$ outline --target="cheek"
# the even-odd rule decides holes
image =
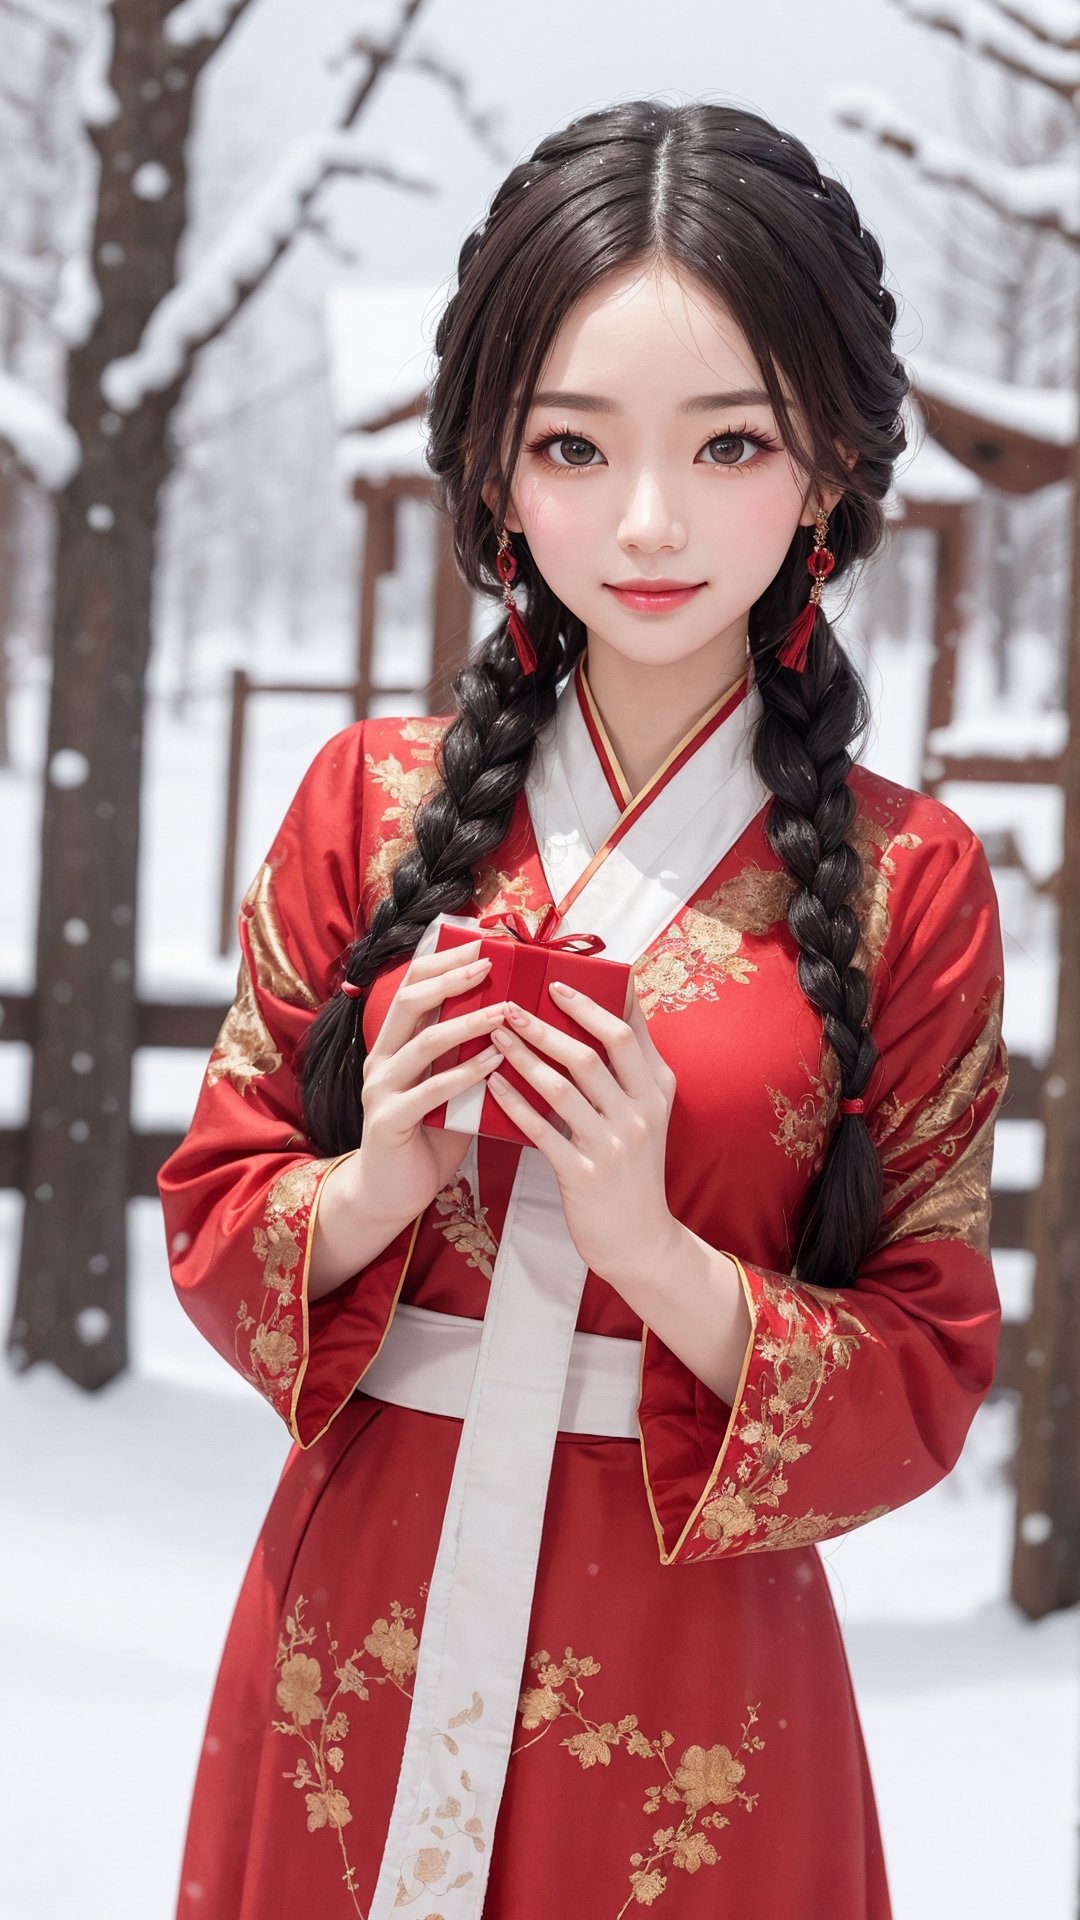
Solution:
[[[766,570],[766,577],[771,578],[781,564],[797,528],[801,507],[801,497],[785,476],[775,481],[770,475],[748,475],[720,481],[717,490],[722,496],[718,512],[710,517],[714,539],[718,534],[727,556],[740,555],[747,567],[755,571]]]
[[[578,550],[586,551],[592,543],[587,499],[588,487],[570,479],[553,481],[542,477],[527,479],[515,487],[514,498],[531,550],[542,568],[546,556],[565,567]]]

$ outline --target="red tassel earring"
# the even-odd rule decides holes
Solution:
[[[824,583],[835,567],[835,556],[825,544],[828,527],[828,518],[823,507],[819,506],[816,519],[813,550],[807,557],[806,565],[813,582],[808,601],[786,634],[777,657],[780,664],[800,673],[805,669],[818,606],[820,602]]]
[[[520,615],[511,590],[517,573],[517,562],[511,548],[508,532],[504,524],[499,533],[499,543],[496,558],[496,570],[503,584],[505,605],[508,616],[508,628],[523,675],[528,676],[536,671],[537,662],[535,650]]]

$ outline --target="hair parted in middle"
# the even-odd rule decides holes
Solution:
[[[828,523],[835,581],[881,546],[892,467],[906,443],[901,411],[909,380],[892,344],[897,304],[882,282],[883,256],[843,185],[822,175],[808,147],[758,114],[720,103],[641,100],[587,114],[547,137],[507,177],[459,252],[456,289],[442,313],[435,339],[436,369],[428,397],[429,463],[452,527],[457,565],[473,590],[501,599],[495,556],[533,392],[558,331],[577,301],[615,270],[663,268],[698,283],[731,314],[754,352],[782,439],[811,482],[842,491]],[[861,931],[852,903],[863,876],[863,861],[849,838],[857,807],[847,777],[870,720],[865,690],[821,606],[816,610],[804,672],[778,664],[780,642],[805,604],[813,527],[799,525],[778,573],[748,612],[749,643],[763,711],[753,738],[754,765],[773,796],[765,819],[768,843],[794,882],[787,910],[802,992],[819,1014],[839,1068],[839,1098],[863,1097],[878,1055],[867,1018],[871,982],[854,961]],[[504,841],[539,731],[553,718],[560,684],[586,646],[585,625],[551,592],[521,534],[510,536],[537,671],[523,675],[503,617],[452,680],[456,711],[436,751],[438,782],[412,817],[414,844],[400,857],[367,929],[346,955],[345,980],[365,990],[382,971],[407,959],[435,915],[471,909],[477,865]],[[849,1285],[880,1228],[883,1174],[864,1119],[857,1111],[839,1118],[800,1222],[794,1265],[800,1280],[833,1286]],[[362,998],[335,993],[315,1018],[304,1054],[302,1089],[309,1136],[321,1152],[344,1152],[359,1144],[362,1126]],[[499,492],[494,516],[481,494],[486,482]]]

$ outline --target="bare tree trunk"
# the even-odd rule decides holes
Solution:
[[[14,460],[0,455],[0,769],[11,765],[10,727],[9,723],[11,643],[15,624],[19,505],[17,477]]]
[[[1055,1047],[1044,1094],[1045,1160],[1043,1179],[1032,1211],[1035,1264],[1034,1299],[1027,1329],[1020,1440],[1017,1461],[1017,1506],[1012,1575],[1012,1599],[1030,1617],[1037,1618],[1080,1601],[1080,1168],[1080,440],[1078,436],[1073,501],[1072,588],[1066,686],[1069,731],[1060,773],[1064,792],[1064,857],[1059,877],[1060,965]]]
[[[186,153],[196,58],[163,43],[152,0],[114,0],[115,48],[110,79],[120,110],[111,124],[91,130],[102,162],[91,257],[101,281],[102,307],[91,336],[69,361],[69,416],[83,448],[82,468],[59,501],[56,590],[36,968],[33,1069],[25,1186],[27,1201],[17,1293],[9,1343],[17,1366],[48,1358],[84,1387],[101,1386],[126,1364],[125,1249],[131,1072],[135,1019],[136,890],[143,717],[158,499],[169,468],[166,428],[180,388],[151,395],[127,418],[109,414],[99,386],[105,364],[136,346],[151,314],[172,285],[185,217]],[[149,159],[164,167],[170,182],[166,195],[150,202],[131,191],[130,174]]]

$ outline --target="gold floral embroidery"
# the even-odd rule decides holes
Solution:
[[[226,1077],[242,1096],[256,1079],[277,1069],[282,1061],[263,1016],[255,987],[277,999],[310,1010],[316,1009],[319,1001],[293,965],[278,919],[272,893],[272,867],[262,864],[241,903],[240,913],[245,922],[254,976],[246,953],[242,955],[238,974],[236,995],[216,1040],[206,1076],[210,1086]]]
[[[234,1332],[234,1351],[238,1368],[249,1382],[258,1388],[284,1418],[288,1413],[303,1342],[302,1304],[294,1288],[301,1257],[301,1235],[306,1228],[311,1205],[321,1174],[329,1163],[324,1160],[298,1162],[281,1175],[268,1192],[262,1224],[254,1230],[253,1251],[262,1268],[262,1303],[258,1315],[251,1311],[245,1298],[238,1307]]]
[[[286,1637],[279,1638],[275,1662],[278,1678],[275,1694],[277,1704],[289,1718],[271,1722],[274,1731],[300,1740],[306,1750],[292,1771],[282,1773],[305,1796],[308,1832],[327,1830],[337,1835],[344,1871],[342,1877],[356,1913],[361,1914],[356,1891],[356,1869],[350,1862],[344,1830],[353,1818],[349,1798],[335,1782],[345,1764],[344,1742],[349,1734],[349,1717],[339,1703],[347,1697],[368,1701],[372,1686],[392,1685],[408,1699],[412,1696],[403,1683],[415,1671],[418,1640],[407,1622],[415,1617],[413,1609],[391,1603],[390,1620],[377,1620],[360,1648],[339,1661],[339,1644],[327,1624],[326,1635],[331,1670],[337,1683],[324,1703],[322,1665],[315,1656],[299,1650],[312,1645],[317,1633],[304,1623],[305,1598],[299,1595],[285,1621]],[[382,1663],[383,1673],[368,1672],[362,1664],[363,1650]]]
[[[823,1156],[830,1126],[836,1113],[840,1089],[839,1063],[831,1046],[823,1041],[819,1071],[815,1073],[803,1057],[801,1063],[810,1085],[810,1091],[800,1097],[797,1103],[782,1090],[771,1086],[765,1087],[781,1127],[770,1136],[796,1162],[811,1161],[814,1173],[818,1170]]]
[[[743,986],[758,968],[741,950],[746,933],[762,935],[785,914],[794,883],[785,871],[749,866],[692,907],[686,908],[650,951],[635,964],[634,972],[643,1012],[647,1017],[655,1011],[674,1012],[699,1000],[716,1000],[718,987],[728,978]]]
[[[989,1260],[990,1187],[995,1121],[1008,1079],[1008,1055],[1001,1033],[1004,988],[998,980],[981,1003],[984,1022],[967,1052],[949,1061],[939,1086],[918,1112],[919,1098],[903,1104],[895,1094],[882,1104],[875,1116],[874,1135],[886,1172],[886,1196],[883,1229],[876,1246],[886,1246],[901,1237],[959,1241]],[[915,1147],[928,1148],[913,1171],[889,1188],[888,1169]]]
[[[916,850],[922,843],[921,836],[911,833],[889,834],[888,827],[860,808],[855,817],[848,837],[863,858],[863,878],[852,900],[852,906],[860,925],[860,939],[853,963],[873,978],[884,950],[891,927],[890,900],[891,885],[897,870],[896,852]]]
[[[499,1246],[487,1227],[488,1208],[478,1205],[473,1196],[469,1181],[460,1173],[435,1196],[435,1209],[441,1217],[432,1223],[465,1258],[468,1265],[480,1271],[489,1281],[492,1277],[494,1260]]]
[[[225,1077],[242,1096],[256,1079],[274,1071],[281,1065],[282,1056],[275,1046],[256,998],[247,959],[244,955],[239,966],[236,995],[218,1034],[206,1072],[207,1083],[212,1087]]]
[[[497,911],[504,908],[515,908],[520,911],[532,930],[536,930],[548,910],[547,902],[535,907],[527,904],[534,891],[528,875],[522,871],[514,875],[496,867],[489,859],[478,861],[474,871],[474,900],[479,912]]]
[[[410,743],[416,743],[420,749],[419,758],[426,754],[431,759],[455,716],[437,716],[421,715],[408,717],[399,724],[400,738]]]
[[[746,1393],[740,1405],[734,1437],[742,1449],[733,1474],[724,1479],[703,1506],[685,1558],[714,1557],[732,1544],[740,1552],[804,1546],[836,1530],[846,1531],[880,1516],[889,1509],[880,1505],[858,1515],[788,1514],[778,1510],[788,1488],[787,1470],[810,1451],[809,1443],[798,1436],[811,1428],[817,1397],[838,1368],[846,1371],[868,1330],[849,1308],[843,1291],[802,1285],[797,1296],[791,1288],[763,1278],[761,1306],[769,1330],[758,1333],[757,1348],[762,1365],[755,1406]]]
[[[591,1656],[576,1657],[568,1646],[561,1661],[554,1661],[545,1649],[529,1657],[537,1684],[522,1691],[518,1705],[524,1731],[541,1730],[512,1751],[514,1756],[536,1744],[561,1717],[577,1721],[581,1729],[560,1741],[585,1769],[609,1765],[617,1747],[638,1758],[658,1761],[666,1778],[645,1789],[643,1812],[654,1816],[664,1803],[683,1808],[677,1824],[652,1831],[650,1848],[630,1854],[629,1891],[614,1920],[620,1920],[633,1904],[652,1906],[670,1882],[664,1865],[692,1874],[705,1865],[714,1865],[720,1857],[707,1830],[718,1831],[730,1824],[729,1817],[717,1809],[738,1803],[751,1812],[759,1796],[743,1790],[747,1759],[765,1745],[754,1731],[760,1706],[748,1706],[739,1747],[733,1752],[724,1744],[687,1746],[673,1771],[667,1755],[676,1742],[669,1729],[652,1739],[641,1730],[637,1715],[629,1712],[616,1722],[592,1720],[584,1711],[583,1679],[599,1674],[602,1666]]]
[[[389,837],[384,839],[370,859],[365,874],[365,886],[380,894],[386,891],[392,871],[401,857],[413,844],[412,824],[416,810],[425,796],[439,785],[440,776],[434,759],[438,741],[423,738],[414,731],[407,736],[402,728],[402,736],[422,740],[414,764],[407,766],[393,753],[378,761],[372,753],[365,753],[365,763],[374,784],[382,789],[390,801],[381,814],[381,825],[391,829]]]

